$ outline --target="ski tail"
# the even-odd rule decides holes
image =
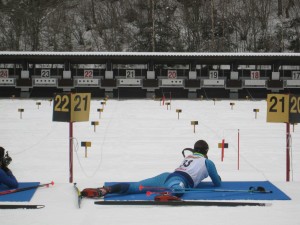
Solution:
[[[0,207],[0,209],[40,209],[45,207],[45,205],[29,205],[13,204],[1,204]]]
[[[78,208],[81,208],[81,202],[83,195],[82,197],[81,192],[77,186],[77,183],[74,183],[74,187],[77,194],[77,200]]]
[[[49,187],[50,185],[54,185],[54,182],[52,181],[53,182],[42,184],[37,185],[21,188],[12,189],[8,190],[0,191],[0,196],[4,195],[11,194],[24,191],[35,189],[41,187]]]

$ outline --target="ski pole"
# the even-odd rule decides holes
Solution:
[[[3,191],[0,191],[0,196],[4,195],[11,194],[15,193],[29,190],[41,187],[49,187],[50,185],[54,185],[54,184],[53,180],[52,182],[43,184],[37,185],[21,188],[12,189]]]
[[[236,189],[238,190],[232,189],[210,189],[192,188],[183,188],[182,190],[180,189],[174,189],[172,190],[173,194],[175,192],[179,193],[184,192],[184,193],[193,192],[228,192],[241,192],[258,193],[272,193],[272,191],[266,190],[264,189],[266,188],[260,186],[256,188],[255,187],[251,187],[247,190],[248,189]]]

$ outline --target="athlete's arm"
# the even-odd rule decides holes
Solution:
[[[218,187],[219,186],[221,185],[221,179],[218,173],[214,163],[210,160],[208,159],[207,158],[205,162],[206,166],[209,176],[211,179],[214,185]]]

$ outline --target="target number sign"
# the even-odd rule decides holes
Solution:
[[[93,78],[93,70],[84,70],[84,78]]]
[[[250,76],[251,74],[251,79],[257,80],[260,79],[260,71],[251,71]]]
[[[209,73],[209,79],[218,79],[218,71],[216,70],[210,70]]]
[[[89,121],[90,104],[91,94],[89,93],[69,93],[67,94],[56,94],[54,98],[53,111],[53,121],[64,122],[72,122]]]
[[[50,78],[50,70],[41,70],[41,77],[44,78]]]
[[[297,80],[299,80],[300,78],[300,71],[292,71],[292,79]]]
[[[0,69],[0,78],[8,78],[9,76],[9,74],[8,69]]]
[[[135,78],[135,70],[126,70],[126,78],[130,78],[128,79],[132,78]]]
[[[168,79],[176,79],[177,77],[177,70],[168,70],[167,77],[168,75]]]
[[[298,95],[286,94],[268,94],[267,99],[267,122],[273,122],[294,123],[299,123],[300,121],[300,96]]]

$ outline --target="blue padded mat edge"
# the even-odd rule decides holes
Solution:
[[[36,188],[34,189],[28,190],[11,194],[4,195],[0,196],[0,202],[29,202],[33,196],[36,190]],[[40,182],[19,182],[19,188],[29,187],[31,186],[35,186],[40,184]],[[2,185],[0,185],[0,191],[8,190],[6,186]]]
[[[187,193],[182,196],[182,200],[291,200],[291,198],[269,181],[223,181],[221,187],[214,187],[211,182],[202,182],[196,187],[206,189],[202,192],[192,193]],[[144,193],[139,194],[121,195],[114,194],[105,196],[104,200],[153,200],[155,195],[148,196]],[[225,192],[214,192],[213,190],[221,189],[222,190],[249,190],[250,187],[258,187],[260,186],[264,187],[268,191],[272,191],[272,193],[253,193],[245,191],[246,192]],[[106,182],[105,185],[111,185],[119,182]],[[125,183],[131,183],[130,181]]]

